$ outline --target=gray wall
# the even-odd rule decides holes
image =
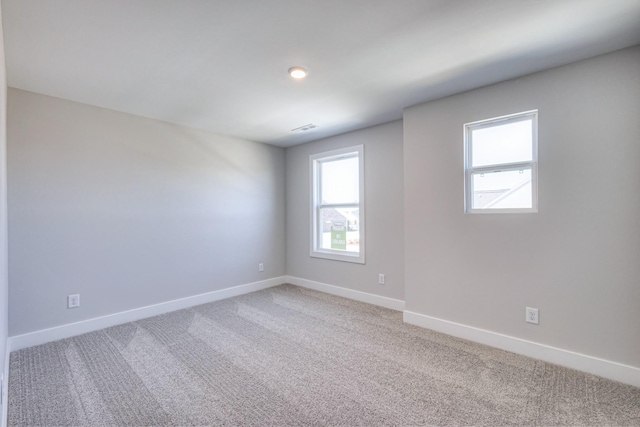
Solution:
[[[6,115],[7,92],[4,47],[1,13],[0,10],[0,372],[4,372],[5,363],[6,363],[5,357],[8,333],[8,283],[7,250],[8,237],[7,228],[7,194],[6,171],[6,128]],[[0,406],[4,403],[0,401]]]
[[[227,137],[10,88],[8,110],[8,174],[10,294],[9,335],[15,335],[283,275],[285,271],[284,246],[284,149]],[[66,309],[66,295],[81,293],[81,308]],[[258,262],[265,262],[265,273],[258,273]]]
[[[396,299],[404,300],[403,240],[402,121],[394,122],[286,149],[287,219],[287,274],[297,277]],[[364,145],[366,240],[366,265],[310,257],[310,204],[309,155],[360,144]],[[386,274],[386,285],[378,285],[378,273]]]
[[[634,366],[640,367],[640,169],[640,46],[407,109],[404,115],[404,136],[406,307],[411,311]],[[463,123],[538,108],[539,112],[539,213],[532,214],[464,215],[463,210]],[[526,305],[540,309],[540,326],[524,323]]]

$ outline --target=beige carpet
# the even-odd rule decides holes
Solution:
[[[9,425],[39,426],[216,425],[294,426],[321,425],[359,426],[466,425],[640,425],[640,389],[404,324],[401,313],[289,285],[283,286],[171,313],[11,353],[9,391]]]

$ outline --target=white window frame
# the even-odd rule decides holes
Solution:
[[[464,125],[464,166],[465,174],[464,187],[465,199],[465,213],[476,214],[515,213],[534,213],[538,211],[538,110],[532,110],[519,113],[468,123]],[[472,132],[475,130],[527,120],[532,120],[532,160],[524,162],[503,163],[476,167],[472,167]],[[472,209],[474,192],[472,176],[477,173],[502,171],[519,170],[524,169],[531,169],[532,179],[532,208]]]
[[[365,264],[365,218],[364,187],[364,145],[359,145],[315,154],[309,156],[311,222],[310,227],[311,239],[310,257]],[[319,167],[322,162],[358,156],[359,172],[359,202],[342,204],[323,204],[320,199],[321,191],[321,168]],[[359,211],[359,252],[357,253],[322,248],[320,244],[322,236],[320,214],[322,208],[340,208],[343,207],[357,207]]]

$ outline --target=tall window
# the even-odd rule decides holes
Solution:
[[[471,123],[465,125],[465,213],[537,212],[537,110]]]
[[[365,263],[364,242],[364,186],[363,145],[316,154],[310,156],[311,192],[311,256],[329,259],[361,263]]]

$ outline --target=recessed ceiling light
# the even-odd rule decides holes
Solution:
[[[293,67],[288,70],[289,75],[294,78],[297,79],[301,79],[307,76],[308,73],[307,70],[301,67]]]

